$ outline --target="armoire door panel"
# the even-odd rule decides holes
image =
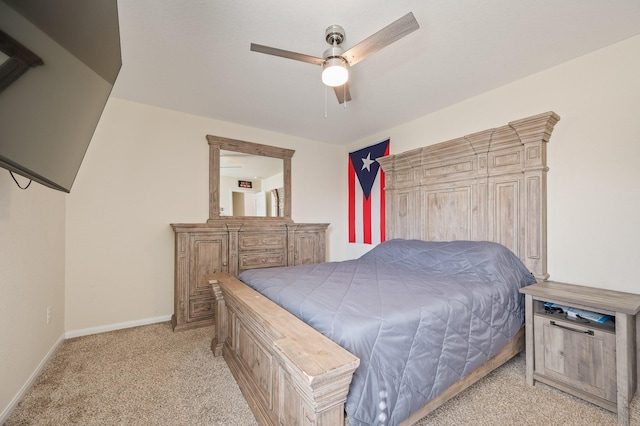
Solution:
[[[190,275],[191,284],[189,289],[191,296],[204,295],[211,294],[211,287],[205,275],[223,271],[223,263],[226,256],[226,236],[222,235],[217,235],[213,237],[205,235],[192,235],[191,252],[192,258],[190,262],[191,268]]]

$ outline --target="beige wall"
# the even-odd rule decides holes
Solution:
[[[548,257],[551,279],[631,292],[640,293],[640,285],[635,267],[638,261],[640,234],[638,214],[640,207],[640,57],[640,35],[630,39],[394,128],[351,145],[352,150],[390,135],[392,154],[503,125],[510,121],[551,110],[559,114],[562,120],[555,126],[548,148]],[[348,256],[355,256],[369,248],[351,244],[348,250]]]
[[[53,350],[64,338],[64,260],[65,242],[64,238],[65,194],[33,183],[25,190],[20,190],[6,170],[0,168],[0,423],[17,402]],[[46,309],[51,306],[51,323],[46,323]],[[15,176],[22,186],[28,183],[23,177]]]
[[[335,190],[344,184],[346,173],[333,172],[332,165],[344,163],[343,148],[144,105],[115,98],[110,98],[67,202],[66,313],[65,330],[69,333],[84,333],[108,325],[167,318],[173,313],[173,234],[169,223],[205,222],[208,217],[208,145],[204,135],[210,134],[296,149],[292,164],[292,215],[295,222],[331,222],[328,237],[330,252],[338,257],[345,247],[335,235],[344,234],[342,221],[344,209]]]

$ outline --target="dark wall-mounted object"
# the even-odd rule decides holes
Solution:
[[[0,91],[0,166],[46,186],[65,192],[70,191],[120,69],[121,61],[117,0],[0,0],[0,28],[4,34],[38,56],[44,64],[30,69]],[[4,53],[11,59],[15,55]],[[5,74],[0,69],[0,78]]]
[[[6,55],[8,59],[0,65],[0,91],[4,90],[9,85],[32,67],[44,64],[42,59],[0,29],[0,51]]]

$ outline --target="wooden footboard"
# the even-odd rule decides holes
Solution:
[[[215,298],[216,333],[212,341],[212,350],[216,356],[223,355],[242,392],[258,422],[263,425],[318,425],[332,426],[344,424],[344,405],[353,373],[359,364],[359,359],[266,298],[228,274],[219,273],[208,276]]]

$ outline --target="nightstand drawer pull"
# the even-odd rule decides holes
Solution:
[[[594,332],[591,330],[587,330],[585,331],[570,327],[559,324],[558,325],[555,321],[551,320],[550,325],[554,326],[571,331],[590,335],[594,336]]]

